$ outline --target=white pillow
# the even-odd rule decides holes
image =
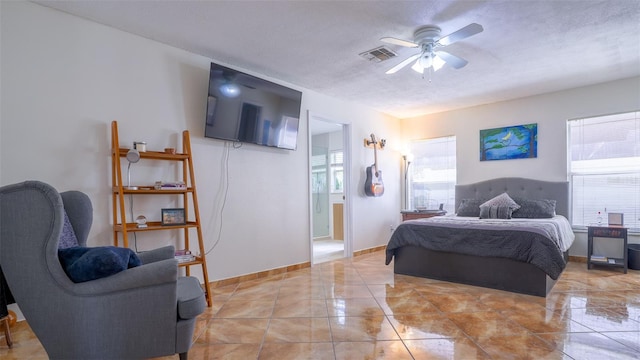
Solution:
[[[515,211],[521,207],[505,192],[491,199],[480,205],[480,207],[508,207]]]

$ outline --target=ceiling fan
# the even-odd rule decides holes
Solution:
[[[483,31],[483,27],[476,23],[472,23],[446,36],[440,37],[441,28],[433,25],[428,25],[418,28],[414,33],[414,41],[410,41],[391,37],[383,37],[380,40],[386,43],[413,48],[420,48],[420,52],[409,57],[387,71],[386,74],[393,74],[411,63],[415,61],[412,69],[417,72],[423,74],[425,69],[431,68],[435,71],[439,70],[446,63],[456,69],[459,69],[467,65],[468,61],[464,59],[439,49],[479,33]]]

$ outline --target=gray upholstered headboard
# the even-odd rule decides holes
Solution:
[[[515,197],[533,199],[551,199],[556,200],[556,213],[564,216],[571,221],[570,212],[570,201],[569,182],[553,182],[523,178],[511,177],[506,178],[498,178],[465,185],[456,185],[455,196],[455,209],[457,210],[462,199],[490,199],[506,191],[511,197]]]

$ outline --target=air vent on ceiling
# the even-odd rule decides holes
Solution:
[[[371,50],[366,51],[360,54],[359,55],[370,61],[381,62],[392,58],[397,56],[397,54],[388,48],[384,46],[380,46]]]

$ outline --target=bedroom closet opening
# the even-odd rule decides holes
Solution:
[[[345,129],[346,125],[326,120],[319,117],[310,115],[309,127],[310,131],[310,195],[312,232],[311,237],[312,263],[315,264],[342,258],[348,256],[347,246],[347,228],[346,197],[347,168],[345,164],[345,137]]]

